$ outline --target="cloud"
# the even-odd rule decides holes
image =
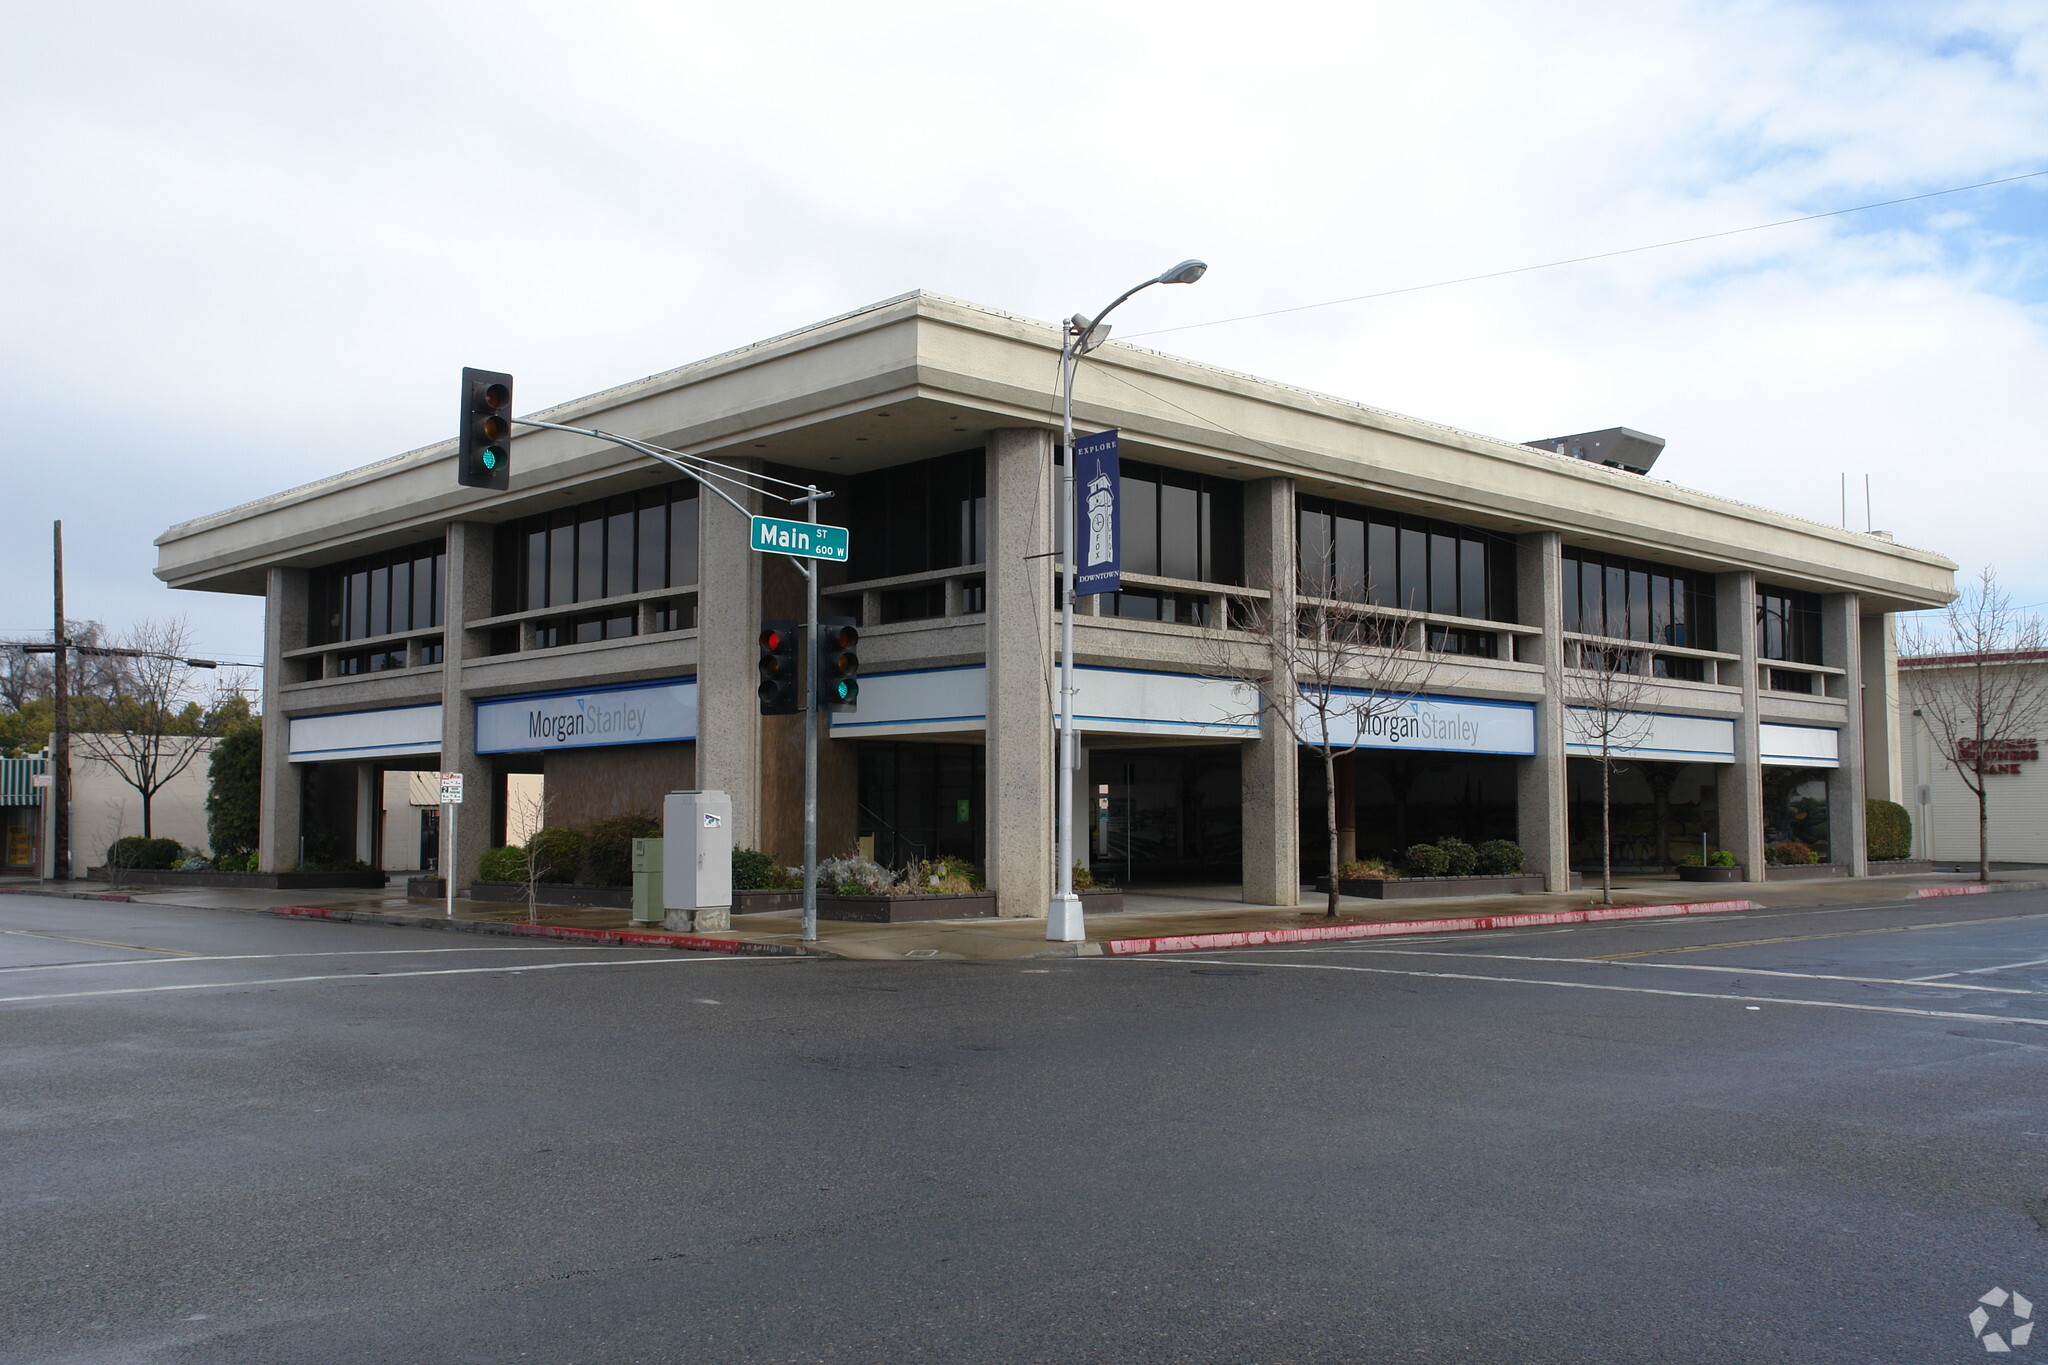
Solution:
[[[169,523],[445,436],[453,372],[465,362],[514,370],[526,406],[566,399],[921,285],[1047,319],[1097,305],[1133,279],[1188,254],[1213,262],[1200,286],[1151,293],[1123,319],[1121,335],[1683,236],[2040,168],[2048,116],[2048,22],[2029,4],[1489,4],[1465,5],[792,5],[740,7],[357,4],[344,16],[265,5],[49,7],[21,19],[0,106],[19,136],[1,149],[0,279],[15,326],[0,343],[10,506],[26,525],[63,515],[74,543],[75,608],[113,620],[190,610],[212,651],[254,653],[258,611],[153,585],[151,538]],[[1661,476],[1833,522],[1841,473],[1873,475],[1877,521],[1907,541],[1998,564],[2026,601],[2048,599],[2033,517],[2042,500],[2044,187],[2039,182],[1560,270],[1153,338],[1144,344],[1517,439],[1625,422],[1670,438]],[[26,602],[46,579],[37,537],[21,537],[0,562]]]

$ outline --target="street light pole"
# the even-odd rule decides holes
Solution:
[[[1190,259],[1127,290],[1091,318],[1078,313],[1064,322],[1061,360],[1063,477],[1062,482],[1061,580],[1062,588],[1060,693],[1058,728],[1056,890],[1049,905],[1046,939],[1074,943],[1085,939],[1081,904],[1074,890],[1073,803],[1074,773],[1079,769],[1079,747],[1073,724],[1074,676],[1075,500],[1073,410],[1073,386],[1080,359],[1108,339],[1104,319],[1126,300],[1151,285],[1191,283],[1201,278],[1208,268],[1204,262]]]

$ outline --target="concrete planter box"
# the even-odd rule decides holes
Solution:
[[[632,908],[632,888],[542,884],[534,888],[535,904],[574,907],[628,909]],[[479,882],[472,885],[466,894],[468,899],[498,903],[524,903],[527,899],[527,884],[520,882]]]
[[[1515,874],[1507,875],[1456,877],[1426,877],[1341,880],[1338,887],[1340,895],[1387,900],[1466,896],[1543,893],[1546,889],[1542,875]],[[1330,886],[1329,877],[1317,878],[1316,889],[1327,896]],[[1575,885],[1581,880],[1575,874],[1572,879]]]
[[[733,891],[734,903],[731,909],[733,915],[801,910],[802,890],[774,889],[741,889]]]
[[[1681,865],[1676,868],[1679,879],[1684,882],[1715,883],[1733,883],[1747,880],[1747,869],[1742,866],[1689,866]]]
[[[865,896],[819,895],[818,912],[820,918],[842,921],[874,923],[898,923],[988,917],[996,915],[996,899],[993,892],[906,896],[889,895]]]
[[[408,899],[437,900],[445,900],[447,888],[446,879],[438,876],[420,876],[408,878],[406,882],[406,895]]]
[[[1867,876],[1912,875],[1928,875],[1934,871],[1932,860],[1908,859],[1896,859],[1894,860],[1872,860],[1867,865]]]
[[[385,874],[378,871],[292,872],[271,873],[185,872],[170,870],[112,869],[100,867],[88,869],[87,878],[127,885],[210,887],[273,890],[347,889],[382,889],[386,882]]]
[[[1789,881],[1839,878],[1848,876],[1848,869],[1845,865],[1827,864],[1808,864],[1804,865],[1770,865],[1765,870],[1765,881]]]
[[[1120,890],[1110,889],[1083,890],[1076,893],[1081,901],[1084,914],[1109,913],[1121,912],[1124,908],[1123,894]]]

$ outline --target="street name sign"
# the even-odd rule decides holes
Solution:
[[[752,517],[751,547],[755,552],[783,554],[835,562],[846,562],[848,558],[848,530],[843,527],[766,517],[757,515]]]

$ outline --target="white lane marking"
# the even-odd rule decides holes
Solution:
[[[719,958],[682,958],[672,956],[648,959],[540,963],[522,967],[497,966],[380,973],[347,973],[209,983],[184,983],[131,988],[121,988],[16,996],[0,996],[0,1004],[93,997],[335,981],[389,981],[402,978],[474,974],[517,973],[563,968],[638,965],[716,965],[735,962],[785,962],[802,960],[792,957],[726,955]]]
[[[1293,964],[1264,959],[1215,959],[1163,954],[1155,956],[1138,956],[1126,960],[1159,963],[1200,962],[1281,969],[1330,970],[1405,977],[1455,980],[1502,984],[1520,984],[1600,991],[1644,994],[1685,999],[1724,1000],[1748,1005],[1757,1002],[1760,997],[1707,992],[1697,992],[1593,983],[1554,981],[1458,973],[1411,971],[1332,964]],[[1772,996],[1762,997],[1763,1003],[2004,1024],[2022,1024],[2048,1027],[2048,1018],[1997,1015]]]
[[[1945,980],[1949,978],[1962,975],[1990,973],[2027,967],[2048,964],[2048,957],[1984,967],[1963,971],[1944,973],[1912,979],[1916,982],[1929,982]],[[1994,988],[1976,988],[1980,989],[1996,989]]]
[[[1487,954],[1440,951],[1357,948],[1344,951],[1357,954],[1415,956],[1554,963],[1603,967],[1690,971],[1869,984],[1904,985],[1926,984],[1939,978],[1896,979],[1795,972],[1768,969],[1700,964],[1667,963],[1507,954]],[[1955,983],[1942,988],[1979,991],[2004,995],[2044,993],[2014,988],[1979,986]]]
[[[566,945],[560,948],[537,946],[488,946],[422,949],[331,951],[316,952],[228,955],[198,955],[169,958],[120,959],[94,962],[0,966],[0,973],[60,970],[76,970],[135,965],[155,965],[297,958],[409,955],[466,952],[575,952],[618,951],[620,949],[578,945]]]

